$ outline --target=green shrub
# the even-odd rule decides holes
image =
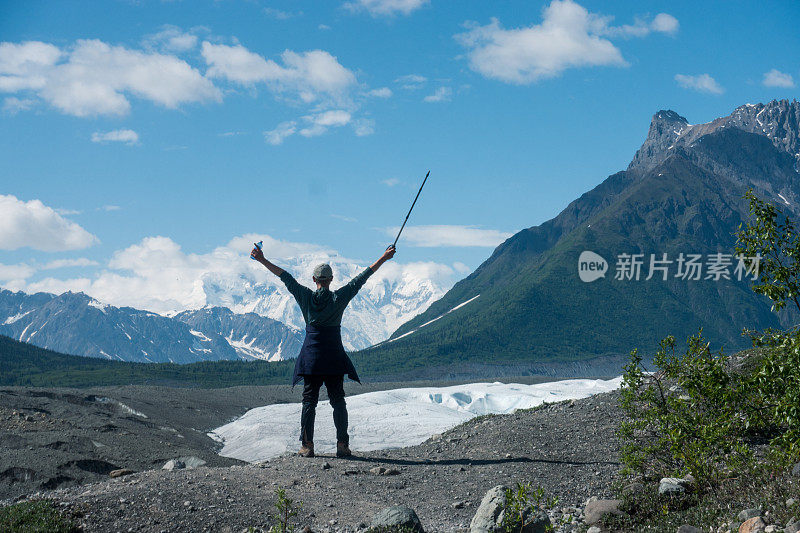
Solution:
[[[555,506],[558,501],[557,497],[547,497],[542,487],[533,488],[529,483],[517,483],[516,487],[505,489],[505,503],[502,521],[500,525],[500,530],[507,533],[521,532],[534,521],[537,520],[539,512]],[[548,525],[546,531],[553,531],[552,525]]]

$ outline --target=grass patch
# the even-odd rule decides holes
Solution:
[[[75,533],[79,531],[77,525],[63,515],[56,507],[52,501],[46,500],[37,500],[19,503],[0,508],[0,531],[11,533]]]

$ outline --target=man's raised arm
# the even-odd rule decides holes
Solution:
[[[283,269],[275,265],[269,261],[265,258],[262,250],[258,247],[254,247],[254,248],[251,252],[251,257],[266,267],[272,273],[280,277],[284,273]]]

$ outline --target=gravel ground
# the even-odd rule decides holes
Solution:
[[[559,498],[558,508],[572,514],[591,496],[608,497],[618,468],[616,430],[620,415],[615,392],[572,402],[564,402],[508,415],[479,417],[414,447],[376,452],[358,453],[358,442],[351,443],[357,456],[346,460],[324,455],[309,459],[286,455],[258,465],[243,464],[172,471],[152,470],[81,486],[61,488],[36,495],[51,498],[77,516],[85,531],[241,531],[249,527],[266,528],[274,511],[275,489],[286,488],[287,495],[303,505],[296,522],[317,531],[357,531],[370,522],[373,515],[385,507],[403,503],[415,509],[427,531],[465,531],[484,493],[494,485],[526,481]],[[375,467],[397,470],[391,475],[372,473]]]
[[[186,456],[194,456],[206,461],[209,466],[227,466],[243,463],[216,455],[219,444],[208,437],[206,432],[228,422],[252,408],[270,404],[300,401],[302,388],[277,385],[206,389],[136,386],[83,389],[55,389],[12,387],[0,388],[0,501],[20,497],[38,490],[61,488],[107,479],[109,471],[120,468],[142,471],[160,467],[169,459]],[[375,383],[363,385],[347,381],[345,387],[347,395],[417,385],[422,383]],[[552,380],[540,377],[515,378],[515,382],[532,383]],[[424,382],[424,386],[446,386],[464,382]]]

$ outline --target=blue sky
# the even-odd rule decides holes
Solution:
[[[694,124],[728,114],[741,103],[796,97],[800,70],[800,5],[792,1],[669,2],[368,0],[314,2],[237,0],[145,1],[0,2],[0,194],[5,198],[0,219],[0,285],[25,290],[83,287],[111,268],[108,261],[153,236],[167,237],[186,254],[207,254],[245,234],[263,234],[282,241],[320,245],[365,263],[393,240],[390,228],[399,225],[427,168],[432,174],[398,250],[397,261],[457,265],[449,282],[478,266],[507,235],[553,217],[571,201],[627,165],[646,134],[651,116],[660,109],[674,109]]]

